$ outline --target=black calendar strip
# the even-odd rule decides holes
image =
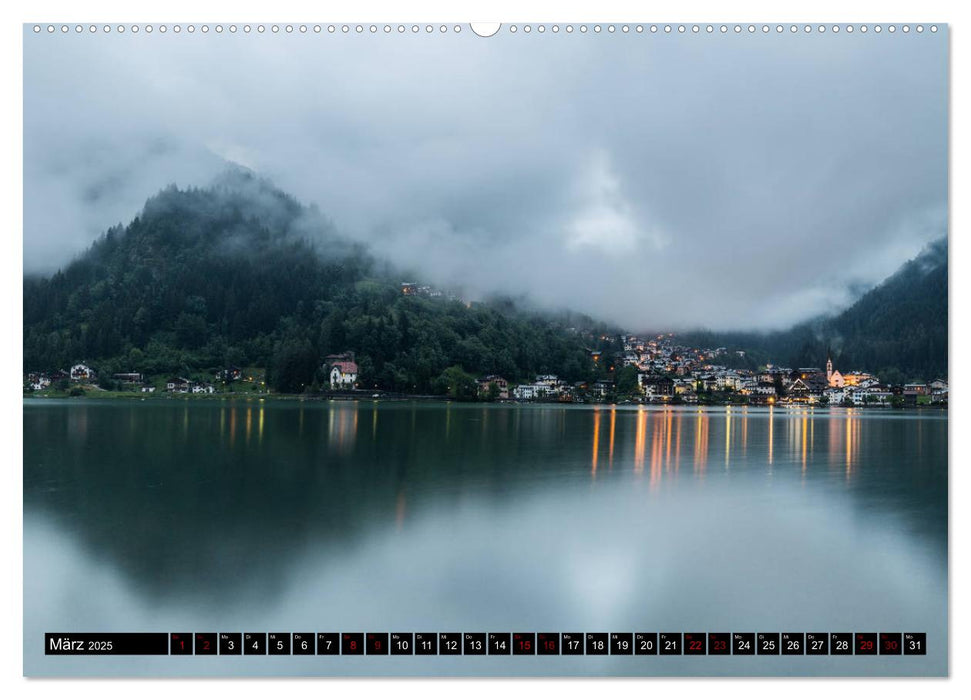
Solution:
[[[782,656],[855,655],[859,656],[926,655],[926,633],[883,633],[762,632],[758,633],[692,632],[537,633],[533,632],[452,633],[324,632],[252,632],[212,633],[45,633],[45,655],[158,655],[281,656],[305,655],[362,656],[535,656],[539,655],[634,656]]]

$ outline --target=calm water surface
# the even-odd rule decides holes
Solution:
[[[403,402],[157,401],[24,401],[24,668],[26,675],[412,675],[630,675],[945,674],[947,670],[947,413],[934,411],[727,409],[429,404]],[[930,652],[924,657],[44,657],[44,631],[406,631],[747,631],[925,631]]]

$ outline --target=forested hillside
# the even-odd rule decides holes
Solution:
[[[830,355],[838,368],[863,370],[878,374],[886,382],[895,384],[914,379],[930,380],[948,375],[948,289],[947,238],[941,238],[928,245],[920,254],[837,316],[800,324],[787,331],[767,334],[741,333],[700,333],[684,334],[690,340],[713,347],[721,346],[746,350],[746,364],[757,365],[767,361],[790,366],[822,366]]]
[[[24,371],[61,369],[81,360],[94,364],[102,377],[121,371],[151,374],[214,371],[227,366],[267,366],[269,383],[279,391],[301,391],[320,382],[320,363],[327,354],[355,352],[362,387],[414,392],[443,391],[442,372],[455,365],[472,374],[499,374],[511,380],[551,372],[573,381],[595,376],[584,334],[564,328],[578,319],[531,313],[506,300],[470,304],[444,295],[436,298],[402,295],[400,273],[338,235],[323,217],[248,173],[233,172],[212,189],[166,189],[148,201],[140,215],[125,227],[112,227],[84,254],[51,277],[27,277],[24,281]],[[588,319],[580,319],[588,331],[598,331]]]
[[[119,372],[139,372],[147,375],[209,373],[231,366],[266,367],[269,384],[278,391],[298,392],[323,386],[322,363],[326,355],[355,352],[361,387],[413,393],[443,393],[476,375],[498,374],[512,381],[553,373],[571,382],[603,377],[607,368],[590,360],[591,349],[614,350],[599,337],[617,332],[583,316],[540,314],[504,299],[470,303],[445,293],[404,295],[401,286],[407,275],[339,235],[324,217],[246,171],[230,171],[211,188],[181,190],[171,186],[150,200],[129,225],[112,227],[82,255],[51,277],[27,276],[24,280],[24,371],[53,371],[83,360],[95,366],[102,381]],[[943,237],[838,316],[811,321],[774,334],[689,332],[681,337],[700,346],[745,350],[744,357],[729,351],[729,360],[753,368],[767,362],[792,366],[822,366],[831,355],[837,368],[870,371],[891,383],[947,376],[947,240]]]

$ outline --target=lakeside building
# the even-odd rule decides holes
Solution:
[[[478,396],[484,397],[488,396],[491,386],[495,385],[497,389],[497,398],[502,399],[509,399],[509,386],[507,380],[497,375],[488,375],[477,380],[478,388]]]
[[[166,391],[177,393],[187,393],[191,391],[193,382],[189,379],[181,377],[171,377],[166,380]]]
[[[324,368],[328,376],[331,389],[351,389],[355,387],[358,379],[358,369],[353,352],[349,351],[342,353],[325,357]]]
[[[83,363],[79,363],[72,366],[70,372],[70,379],[75,382],[88,381],[95,377],[95,372],[90,367]]]
[[[144,374],[137,372],[125,372],[121,373],[114,373],[111,378],[123,385],[134,386],[139,386],[143,384],[144,380]]]
[[[538,396],[537,385],[533,384],[521,384],[514,387],[513,392],[513,397],[518,400],[523,401],[535,400]]]

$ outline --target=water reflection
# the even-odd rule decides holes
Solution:
[[[770,405],[768,417],[768,449],[767,462],[769,466],[773,465],[774,434],[774,407]]]
[[[322,591],[354,600],[358,613],[373,595],[337,563],[347,561],[376,577],[384,564],[453,576],[435,588],[446,599],[466,585],[478,592],[483,611],[493,613],[544,597],[511,582],[541,559],[563,585],[604,565],[622,579],[601,584],[620,587],[603,616],[678,602],[692,566],[676,559],[684,555],[726,571],[727,579],[747,581],[763,556],[769,581],[779,567],[779,589],[756,586],[759,599],[779,616],[815,595],[808,581],[783,579],[791,558],[811,555],[805,566],[829,574],[855,560],[876,562],[867,547],[916,548],[930,563],[905,562],[921,580],[946,581],[947,429],[945,414],[833,409],[828,410],[501,406],[359,402],[26,402],[24,412],[24,486],[25,538],[31,523],[44,521],[89,560],[109,563],[147,610],[162,605],[226,615],[292,602],[309,566]],[[43,539],[32,538],[24,566],[42,576]],[[402,587],[400,599],[415,601],[427,594],[429,581],[415,575],[414,588]],[[549,595],[562,604],[549,615],[568,616],[570,596],[558,589]],[[684,527],[689,513],[703,513],[705,527]],[[861,590],[840,603],[850,610],[867,595]],[[423,540],[416,528],[440,528],[441,536]],[[688,479],[679,474],[682,451],[693,467]],[[664,531],[665,538],[644,538],[643,533]],[[468,570],[445,566],[453,557]],[[862,539],[859,527],[880,534]]]
[[[353,450],[357,438],[358,420],[360,411],[356,403],[333,402],[327,413],[328,423],[328,446],[332,451],[343,454]],[[372,439],[376,438],[376,424],[372,418]]]
[[[694,467],[695,473],[703,477],[706,466],[709,451],[708,444],[709,416],[707,412],[699,409],[696,413],[695,432],[695,440],[693,452],[694,458]]]
[[[856,447],[855,435],[856,433],[853,418],[852,408],[846,414],[846,477],[848,481],[853,471],[853,457]]]
[[[593,412],[593,418],[594,422],[593,429],[592,466],[592,474],[596,476],[599,451],[600,410],[596,408]]]
[[[731,425],[732,418],[731,407],[727,407],[725,415],[725,465],[726,471],[730,466],[731,449],[732,429],[732,423]]]
[[[395,521],[396,527],[400,530],[404,522],[406,509],[406,497],[404,491],[399,491],[396,501],[395,516]]]
[[[616,423],[616,413],[617,415],[616,407],[612,407],[610,414],[609,452],[609,459],[608,463],[611,468],[613,464],[614,450]]]
[[[636,423],[636,429],[634,467],[636,473],[642,473],[644,466],[644,458],[646,442],[647,411],[640,407],[637,412]]]

